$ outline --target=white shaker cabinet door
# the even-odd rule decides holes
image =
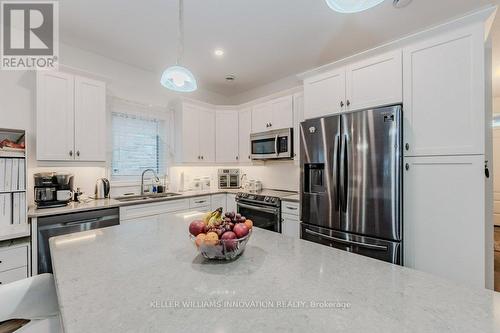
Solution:
[[[36,130],[37,160],[53,160],[57,161],[74,160],[75,153],[74,150],[74,76],[62,72],[40,71],[37,74],[36,115]]]
[[[238,110],[218,110],[216,113],[216,162],[225,163],[234,163],[238,162],[238,148],[239,144],[238,139],[238,130],[239,126],[238,115]]]
[[[227,202],[227,196],[224,192],[223,194],[216,194],[211,196],[211,210],[213,211],[221,207],[222,207],[224,212],[226,212]]]
[[[402,51],[398,50],[378,56],[347,66],[346,79],[347,84],[346,91],[346,104],[349,110],[355,110],[392,104],[401,103],[403,98],[402,83]]]
[[[272,117],[271,113],[272,113],[271,103],[264,103],[256,105],[252,108],[252,133],[257,133],[264,132],[270,130],[269,124],[271,123]]]
[[[215,111],[207,108],[203,107],[199,109],[199,143],[201,159],[201,162],[206,163],[212,163],[216,161],[215,151],[216,149],[216,144],[215,140],[216,134],[215,115]]]
[[[405,152],[405,156],[484,154],[484,123],[485,119],[484,86],[484,45],[482,27],[458,30],[408,47],[404,50],[404,86]]]
[[[403,227],[404,265],[475,287],[485,288],[485,189],[484,156],[452,156],[450,157],[415,157],[405,158],[404,183],[404,222]]]
[[[75,83],[75,159],[83,161],[106,161],[106,87],[104,82],[76,76]]]
[[[239,163],[251,163],[250,139],[250,135],[252,130],[252,109],[250,108],[240,110],[239,115],[239,128],[238,132],[239,138]]]
[[[275,130],[293,127],[293,96],[291,95],[275,99],[270,102],[271,106],[271,114],[270,129]]]
[[[345,90],[346,86],[345,68],[334,71],[309,78],[304,81],[304,95],[305,101],[304,118],[308,119],[331,115],[346,110]]]
[[[227,194],[227,211],[230,212],[235,212],[237,211],[236,196],[235,194]]]
[[[182,111],[182,141],[181,150],[179,153],[182,157],[182,162],[187,163],[197,163],[201,162],[200,145],[200,139],[199,116],[198,107],[184,103]]]
[[[300,221],[298,217],[293,215],[284,214],[282,218],[282,234],[289,237],[300,239]]]

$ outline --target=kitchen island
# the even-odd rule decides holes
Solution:
[[[233,262],[216,262],[203,259],[189,239],[187,233],[188,223],[196,217],[179,214],[161,218],[52,238],[50,242],[56,286],[65,333],[89,332],[306,332],[500,332],[500,294],[485,290],[473,290],[427,274],[301,240],[288,238],[276,233],[255,229],[243,255]]]

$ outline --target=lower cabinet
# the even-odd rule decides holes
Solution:
[[[222,207],[224,212],[225,212],[228,210],[226,209],[227,205],[227,195],[225,194],[216,194],[211,196],[211,210],[213,211],[221,207]]]
[[[189,199],[181,199],[179,200],[175,200],[164,202],[153,203],[136,205],[130,206],[120,207],[120,223],[135,222],[150,220],[156,218],[160,215],[169,213],[186,211],[190,209],[190,203]]]
[[[236,199],[236,195],[234,194],[229,194],[228,192],[226,201],[227,201],[226,211],[231,212],[236,212],[237,210]]]
[[[300,239],[300,228],[299,207],[299,203],[295,202],[282,201],[282,234],[289,237]]]
[[[30,254],[29,244],[25,243],[23,244],[13,245],[0,248],[0,285],[9,283],[26,278],[27,278],[29,274],[29,252]]]
[[[484,156],[414,157],[405,159],[404,182],[404,265],[410,267],[456,281],[467,285],[481,288],[485,288],[485,277],[490,274],[489,265],[485,261],[488,242],[486,236],[489,227],[485,224],[492,222],[485,217],[485,181]]]

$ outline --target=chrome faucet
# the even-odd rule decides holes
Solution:
[[[144,195],[144,177],[147,172],[150,171],[152,172],[154,176],[156,181],[158,182],[159,180],[159,178],[156,172],[152,169],[147,169],[142,172],[141,181],[141,195]]]

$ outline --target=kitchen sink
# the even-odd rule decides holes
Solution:
[[[181,194],[175,193],[162,193],[158,194],[138,195],[131,195],[119,197],[115,198],[115,200],[122,202],[144,201],[151,200],[167,198],[178,196],[182,195]]]

